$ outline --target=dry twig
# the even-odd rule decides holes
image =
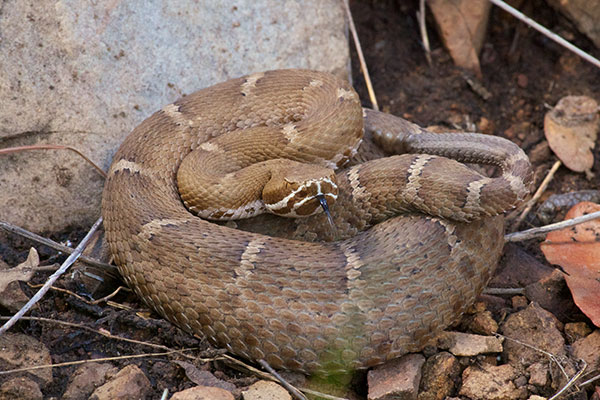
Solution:
[[[72,248],[43,237],[34,233],[6,222],[0,221],[0,229],[4,229],[5,231],[19,235],[36,242],[49,247],[66,254],[71,254],[76,250]],[[81,255],[78,260],[92,266],[100,268],[113,275],[117,276],[117,270],[115,266],[101,262],[95,259],[82,255]]]
[[[549,38],[596,66],[600,68],[600,61],[577,47],[566,40],[525,15],[501,0],[490,0],[492,3],[506,11],[518,19],[537,30]]]
[[[0,328],[0,335],[7,331],[15,323],[34,305],[40,300],[59,277],[77,260],[85,248],[89,240],[102,222],[102,217],[100,217],[92,227],[88,233],[76,248],[74,252],[70,255],[56,272],[50,276],[42,288],[11,318]]]
[[[99,166],[86,156],[82,152],[75,148],[70,146],[48,144],[46,145],[40,145],[22,146],[0,149],[0,154],[6,154],[19,152],[31,150],[69,150],[74,152],[80,156],[86,161],[93,166],[96,171],[104,178],[108,177],[107,176],[106,172],[99,167]]]
[[[504,237],[505,242],[514,242],[526,240],[545,235],[546,233],[562,229],[583,223],[592,220],[600,218],[600,211],[599,211],[571,219],[548,225],[523,231],[506,234]]]
[[[379,108],[371,81],[367,66],[364,57],[353,19],[351,12],[349,7],[348,0],[342,0],[347,14],[350,30],[352,34],[361,67],[365,80],[371,103],[372,103],[372,108],[378,112]]]
[[[308,400],[300,391],[288,382],[264,360],[261,359],[257,362],[264,368],[287,390],[296,398],[300,400]]]
[[[531,199],[527,203],[526,207],[520,215],[515,221],[513,225],[513,229],[517,229],[520,225],[545,191],[547,187],[553,178],[555,174],[558,169],[562,164],[561,160],[557,160],[549,171]]]
[[[96,362],[114,361],[118,360],[135,359],[141,358],[161,356],[190,351],[198,350],[198,348],[187,348],[189,349],[174,350],[158,353],[150,353],[112,357],[108,357],[86,360],[80,360],[62,363],[41,365],[26,367],[4,371],[0,371],[0,375],[7,375],[13,373],[23,372],[42,369],[78,365]],[[211,359],[207,361],[214,361]],[[203,358],[202,361],[206,361]]]
[[[83,330],[103,336],[109,339],[127,342],[133,344],[146,346],[167,351],[174,351],[174,350],[166,346],[136,340],[113,335],[109,332],[103,329],[99,330],[81,324],[41,317],[24,316],[20,319],[28,321],[33,321],[56,324],[70,328]],[[0,316],[0,320],[8,320],[9,317]]]
[[[419,0],[419,10],[417,13],[417,17],[419,25],[422,43],[423,48],[425,52],[425,57],[430,67],[432,62],[430,46],[427,32],[426,23],[426,19],[425,0]]]

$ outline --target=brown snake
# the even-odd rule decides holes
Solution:
[[[391,115],[365,110],[364,120],[358,97],[350,85],[327,74],[301,70],[280,70],[251,75],[203,89],[163,108],[143,122],[127,137],[115,156],[104,191],[102,209],[107,239],[120,271],[130,288],[158,313],[186,331],[207,337],[212,343],[251,360],[264,359],[275,368],[327,374],[369,367],[418,349],[460,316],[484,287],[495,268],[503,246],[503,219],[501,213],[519,203],[528,192],[531,175],[529,160],[517,146],[501,138],[476,134],[433,134]],[[177,191],[176,175],[181,162],[193,149],[226,155],[231,172],[263,160],[283,158],[340,168],[353,163],[364,162],[336,172],[340,194],[331,211],[335,222],[335,234],[325,223],[323,214],[295,220],[266,217],[253,222],[249,229],[287,236],[280,238],[235,229],[198,218],[185,208]],[[447,156],[459,161],[498,165],[503,175],[489,179]],[[393,153],[413,153],[372,160]],[[295,200],[288,200],[284,206],[293,209]],[[364,125],[365,137],[357,151]],[[236,214],[223,208],[220,214]]]

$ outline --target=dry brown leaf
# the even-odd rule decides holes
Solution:
[[[592,151],[595,145],[600,120],[598,103],[594,99],[584,96],[566,96],[561,99],[552,110],[547,113],[544,120],[544,131],[550,147],[562,162],[570,169],[577,172],[585,172],[590,175],[594,160]]]
[[[548,262],[560,265],[567,274],[565,278],[576,304],[590,319],[595,325],[600,327],[600,220],[594,220],[571,227],[548,233],[545,242],[541,243],[541,248]],[[581,202],[571,208],[565,217],[565,220],[570,219],[593,212],[600,211],[600,205],[589,202]]]
[[[39,256],[37,252],[34,248],[31,248],[27,260],[16,267],[2,270],[0,274],[0,293],[4,292],[9,284],[14,281],[29,281],[32,277],[35,271],[35,268],[39,266]]]
[[[29,299],[26,294],[22,291],[18,281],[28,281],[32,278],[36,268],[39,266],[39,257],[37,251],[31,247],[27,260],[16,267],[12,268],[5,264],[0,265],[0,305],[12,312],[16,312],[24,306]]]
[[[481,79],[481,73],[478,54],[482,46],[486,31],[491,3],[486,0],[428,0],[428,5],[436,21],[442,39],[456,65],[472,71]]]

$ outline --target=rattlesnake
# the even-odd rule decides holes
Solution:
[[[474,134],[433,134],[394,116],[362,109],[357,95],[349,84],[325,73],[302,70],[275,70],[235,79],[195,92],[160,110],[140,124],[126,139],[113,159],[101,204],[107,239],[121,274],[134,292],[161,315],[188,332],[203,335],[214,344],[251,360],[264,359],[274,367],[313,373],[332,373],[365,368],[422,348],[425,343],[465,311],[490,278],[502,250],[503,221],[500,213],[520,202],[527,193],[532,174],[527,156],[514,144],[498,137]],[[256,162],[281,157],[335,169],[339,195],[331,209],[335,228],[328,227],[322,214],[294,221],[274,222],[272,217],[253,222],[249,229],[289,236],[281,238],[236,229],[199,218],[187,210],[178,194],[176,178],[179,166],[191,151],[225,155],[227,175]],[[502,168],[502,176],[487,179],[459,162],[435,155],[451,157],[463,162],[494,164]],[[226,208],[213,206],[212,217],[243,217],[247,206],[231,205]],[[424,154],[395,155],[373,160],[386,154],[407,152]],[[249,208],[262,208],[254,202]],[[290,199],[283,205],[293,207]]]

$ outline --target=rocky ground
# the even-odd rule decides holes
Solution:
[[[420,354],[411,355],[343,382],[324,382],[295,375],[285,375],[293,384],[348,399],[384,399],[388,398],[427,399],[543,399],[557,392],[587,362],[582,382],[600,373],[600,331],[575,307],[560,270],[548,264],[540,253],[538,239],[507,245],[497,275],[489,287],[520,289],[482,296],[453,332],[445,334]],[[45,320],[24,320],[0,339],[0,372],[26,365],[55,365],[52,367],[0,375],[0,398],[40,399],[45,398],[159,398],[167,388],[173,399],[280,399],[291,398],[280,386],[261,379],[246,368],[230,361],[200,339],[190,337],[148,311],[132,294],[123,291],[105,302],[93,303],[88,300],[80,271],[66,276],[53,289],[29,315],[74,324],[69,326]],[[485,99],[471,88],[460,69],[456,68],[431,27],[432,65],[427,63],[420,43],[413,2],[377,1],[354,1],[352,8],[380,107],[424,126],[436,125],[503,136],[519,144],[531,157],[538,183],[555,160],[544,137],[543,122],[545,111],[568,93],[596,97],[600,90],[600,71],[497,9],[492,10],[488,33],[481,56],[482,86],[492,95]],[[525,12],[542,24],[547,25],[598,56],[600,52],[566,20],[542,2],[533,0]],[[547,194],[598,188],[599,178],[588,179],[563,167],[558,170]],[[26,260],[32,242],[11,236],[8,243],[0,243],[0,256],[10,267]],[[593,384],[568,388],[563,398],[578,399],[600,398]],[[14,281],[3,297],[31,296],[37,289]],[[51,265],[65,258],[37,245],[43,265]],[[364,81],[354,58],[354,85],[368,105]],[[60,241],[79,241],[84,232],[72,231],[51,236]],[[96,299],[119,287],[117,281],[106,282]],[[43,283],[51,272],[37,272],[29,283]],[[520,226],[520,230],[540,224],[533,214]],[[2,315],[12,315],[5,304]],[[105,361],[84,362],[104,357]],[[172,352],[178,349],[193,349],[185,352]],[[591,170],[598,176],[598,165]]]

